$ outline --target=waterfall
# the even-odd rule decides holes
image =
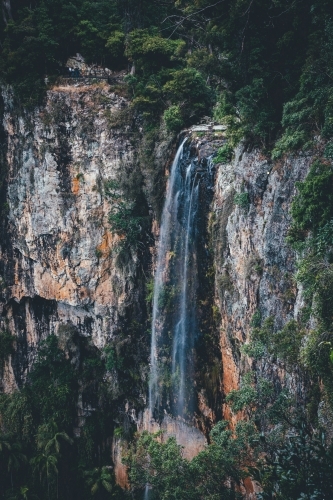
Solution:
[[[198,161],[190,157],[189,149],[185,146],[186,138],[179,147],[171,168],[166,197],[161,219],[160,234],[154,283],[152,323],[150,379],[149,388],[149,418],[162,417],[165,409],[174,416],[185,418],[190,413],[193,381],[193,354],[194,342],[197,336],[196,300],[197,282],[197,217],[201,176]]]

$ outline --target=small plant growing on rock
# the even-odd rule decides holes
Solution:
[[[83,173],[79,173],[76,175],[76,179],[79,180],[84,181],[84,175]]]
[[[221,147],[219,148],[217,153],[213,160],[214,165],[215,164],[220,163],[225,164],[229,163],[232,159],[233,155],[233,148],[227,143]]]
[[[118,264],[121,265],[121,261],[128,261],[131,257],[131,250],[136,251],[141,250],[144,246],[142,240],[149,237],[149,216],[144,196],[142,192],[142,180],[140,176],[129,176],[125,183],[121,184],[119,181],[111,180],[105,183],[105,193],[112,203],[108,219],[112,233],[116,234],[120,237],[117,248],[118,254]]]
[[[96,249],[95,253],[97,258],[100,259],[103,255],[103,251],[101,249],[97,248]]]
[[[248,193],[244,192],[242,193],[236,193],[234,197],[234,203],[244,209],[246,209],[248,208],[250,203]]]
[[[227,291],[230,293],[232,292],[234,287],[232,279],[229,273],[227,272],[223,272],[222,274],[218,276],[217,281],[217,283],[219,287],[223,292]]]
[[[257,341],[252,341],[248,344],[244,344],[240,349],[241,352],[252,358],[256,360],[261,359],[264,355],[266,351],[265,345],[259,340],[255,340]]]
[[[1,331],[0,334],[0,363],[2,363],[6,360],[9,355],[13,353],[14,348],[13,347],[13,343],[15,339],[15,338],[10,332],[6,331]]]
[[[146,284],[146,299],[147,304],[151,304],[153,300],[154,294],[154,281],[152,277]]]
[[[261,324],[261,320],[262,318],[261,314],[259,310],[256,310],[252,317],[250,324],[251,327],[255,328],[259,328]]]

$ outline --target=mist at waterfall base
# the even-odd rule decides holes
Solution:
[[[204,243],[200,237],[200,224],[205,214],[202,201],[213,182],[213,173],[212,162],[205,160],[200,162],[197,156],[192,154],[190,141],[186,138],[179,147],[171,168],[165,203],[161,220],[156,269],[154,279],[154,288],[152,326],[150,379],[149,388],[149,415],[155,421],[162,421],[165,414],[190,422],[194,407],[195,344],[199,334],[197,311],[198,271],[200,250]]]

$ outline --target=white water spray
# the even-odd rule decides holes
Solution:
[[[171,169],[166,198],[162,214],[154,286],[151,350],[151,364],[149,390],[149,419],[153,418],[154,412],[167,405],[175,416],[185,417],[190,399],[190,390],[187,386],[190,379],[191,361],[194,340],[196,336],[196,310],[197,266],[195,249],[196,231],[195,221],[198,208],[199,192],[199,179],[196,172],[198,165],[184,157],[185,138],[178,150]]]
[[[160,316],[159,299],[163,286],[166,255],[170,245],[172,227],[174,223],[174,214],[171,208],[175,192],[176,176],[178,163],[183,153],[183,149],[186,139],[185,139],[179,148],[176,155],[171,168],[169,183],[164,208],[162,214],[160,230],[160,239],[158,249],[157,263],[154,282],[153,310],[152,323],[151,356],[150,378],[149,387],[149,408],[150,418],[152,417],[154,408],[158,402],[159,390],[158,392],[159,376],[158,362],[157,341],[157,337],[160,324],[158,324],[161,320]]]
[[[145,419],[145,428],[151,433],[164,427],[170,429],[170,422],[174,422],[175,426],[171,432],[183,445],[187,443],[189,438],[196,451],[205,447],[206,441],[200,431],[189,425],[193,411],[192,401],[194,394],[194,353],[195,341],[198,336],[197,313],[198,266],[198,253],[204,249],[202,237],[202,220],[204,222],[207,199],[204,187],[211,186],[213,179],[212,163],[200,162],[198,158],[192,158],[185,139],[179,147],[171,168],[164,207],[162,213],[154,283],[149,392],[149,404]],[[150,500],[150,487],[147,483],[144,493],[144,500]]]

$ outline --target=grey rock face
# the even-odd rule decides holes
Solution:
[[[250,366],[252,360],[240,352],[240,346],[250,339],[251,321],[255,312],[262,320],[273,316],[275,330],[281,329],[288,321],[297,317],[302,301],[302,297],[293,278],[296,268],[296,254],[285,241],[290,221],[289,209],[295,192],[295,183],[305,178],[311,161],[311,157],[292,157],[271,164],[258,150],[247,152],[240,147],[236,152],[234,161],[230,164],[217,166],[216,186],[213,207],[214,221],[212,230],[215,258],[215,299],[221,315],[220,336],[223,371],[223,394],[238,388],[241,376]],[[266,364],[259,362],[255,367],[260,375],[289,387],[294,391],[303,391],[302,387],[296,375],[292,377],[286,375],[283,365],[278,361]],[[225,417],[232,418],[229,409],[225,407]]]
[[[22,382],[40,339],[58,331],[60,325],[73,325],[81,335],[91,336],[96,346],[102,347],[115,331],[128,301],[139,293],[133,283],[136,270],[135,254],[125,273],[116,266],[113,251],[118,237],[111,234],[108,219],[110,201],[105,195],[104,182],[121,177],[123,166],[133,163],[133,145],[131,141],[131,123],[120,126],[114,124],[128,106],[126,99],[115,94],[103,86],[85,87],[59,87],[48,91],[45,106],[30,113],[19,114],[13,107],[11,94],[7,89],[3,93],[4,105],[3,124],[6,140],[6,155],[8,186],[0,254],[2,274],[1,328],[7,328],[17,336],[17,353],[15,362],[9,362],[5,367],[3,390],[9,391]]]

